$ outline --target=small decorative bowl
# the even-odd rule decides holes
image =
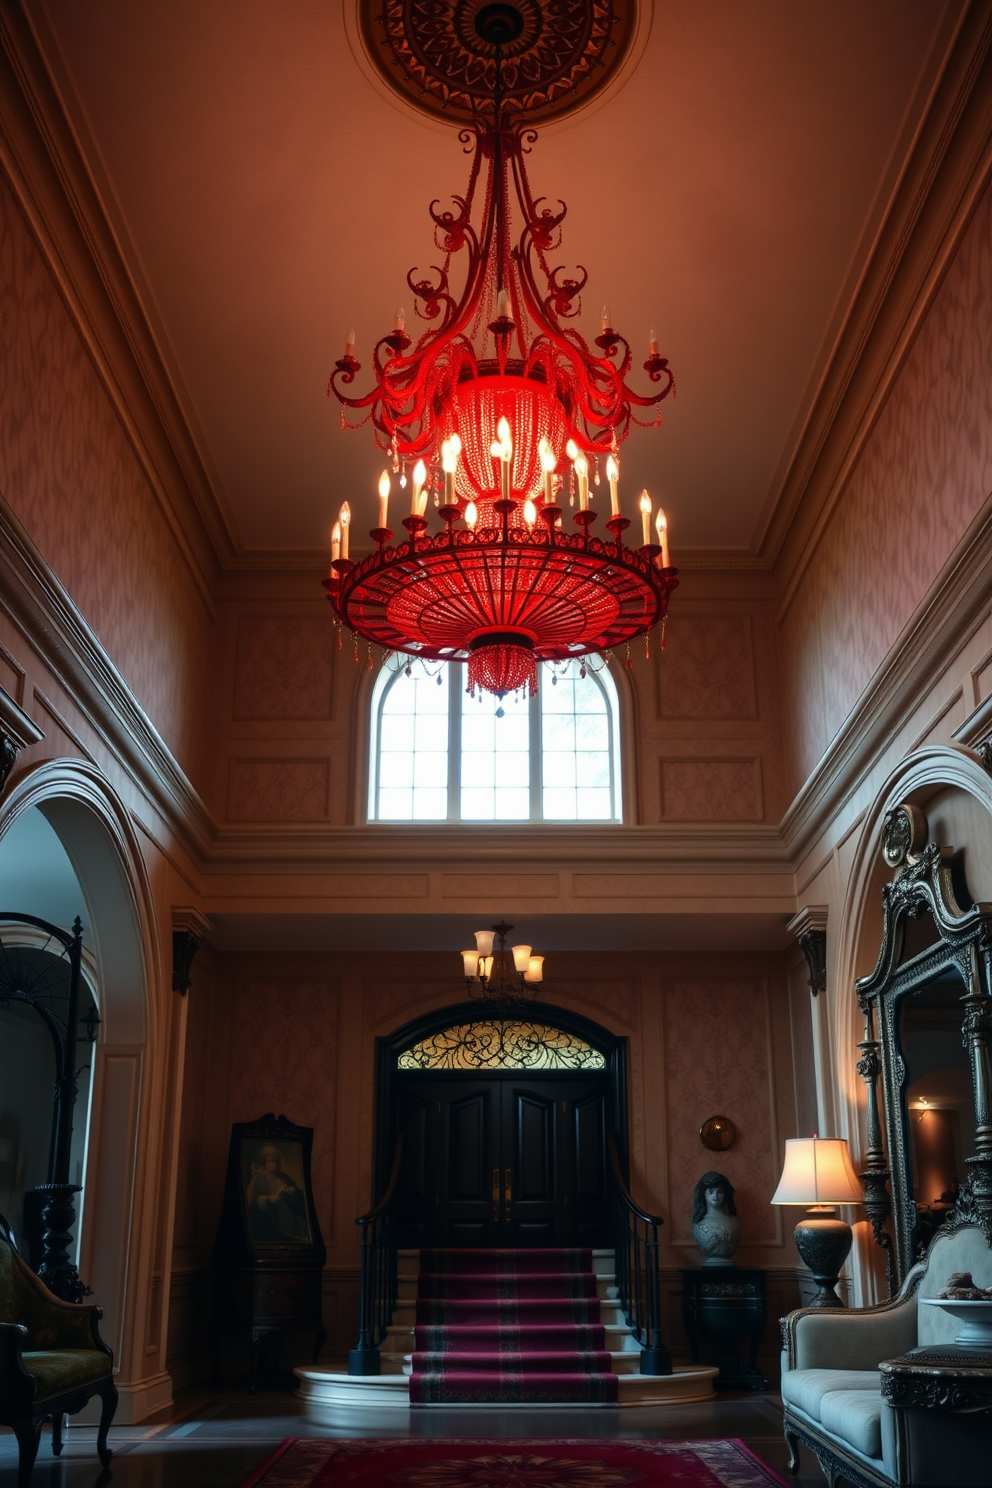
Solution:
[[[964,1325],[961,1333],[953,1341],[958,1346],[992,1350],[992,1299],[979,1300],[920,1298],[921,1305],[939,1306]]]

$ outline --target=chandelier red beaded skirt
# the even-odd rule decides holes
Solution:
[[[384,648],[436,660],[468,660],[468,684],[500,695],[537,685],[537,662],[609,651],[652,629],[666,614],[669,592],[678,584],[674,570],[658,570],[653,555],[643,556],[616,540],[599,540],[584,530],[570,535],[549,523],[542,532],[505,521],[490,527],[456,531],[450,522],[445,533],[428,537],[415,531],[407,543],[385,548],[352,566],[332,585],[337,612],[349,627]],[[417,519],[407,519],[407,526],[419,526]]]

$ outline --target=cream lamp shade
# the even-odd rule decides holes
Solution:
[[[845,1139],[824,1139],[814,1137],[787,1139],[784,1167],[779,1183],[771,1202],[779,1205],[846,1204],[863,1202],[863,1190],[853,1170]]]

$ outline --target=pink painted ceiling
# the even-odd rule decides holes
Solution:
[[[412,115],[371,82],[349,44],[344,0],[29,0],[30,12],[167,359],[237,550],[272,554],[324,548],[330,520],[345,497],[355,512],[356,536],[374,524],[374,486],[383,463],[367,429],[344,434],[324,386],[348,325],[355,324],[362,361],[403,300],[406,270],[434,261],[426,203],[462,188],[466,164],[454,130]],[[818,383],[939,71],[959,5],[931,0],[658,0],[640,58],[604,102],[547,129],[531,157],[534,190],[569,202],[563,260],[589,269],[583,327],[595,335],[601,303],[640,349],[652,324],[677,373],[678,397],[666,404],[663,429],[636,431],[624,449],[622,488],[631,517],[642,484],[668,508],[674,548],[726,554],[756,552]]]

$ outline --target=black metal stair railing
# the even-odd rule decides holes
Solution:
[[[630,1194],[621,1171],[615,1137],[609,1136],[609,1155],[611,1179],[611,1223],[615,1253],[616,1282],[621,1310],[637,1341],[641,1345],[640,1372],[647,1375],[670,1375],[673,1371],[671,1354],[661,1337],[661,1298],[659,1268],[659,1230],[664,1221],[661,1217],[649,1214],[637,1205]]]
[[[380,1373],[380,1346],[388,1331],[397,1302],[397,1242],[396,1199],[401,1163],[403,1139],[398,1135],[390,1175],[383,1198],[367,1213],[356,1220],[361,1232],[360,1253],[360,1328],[358,1342],[348,1355],[348,1375],[372,1375]]]

